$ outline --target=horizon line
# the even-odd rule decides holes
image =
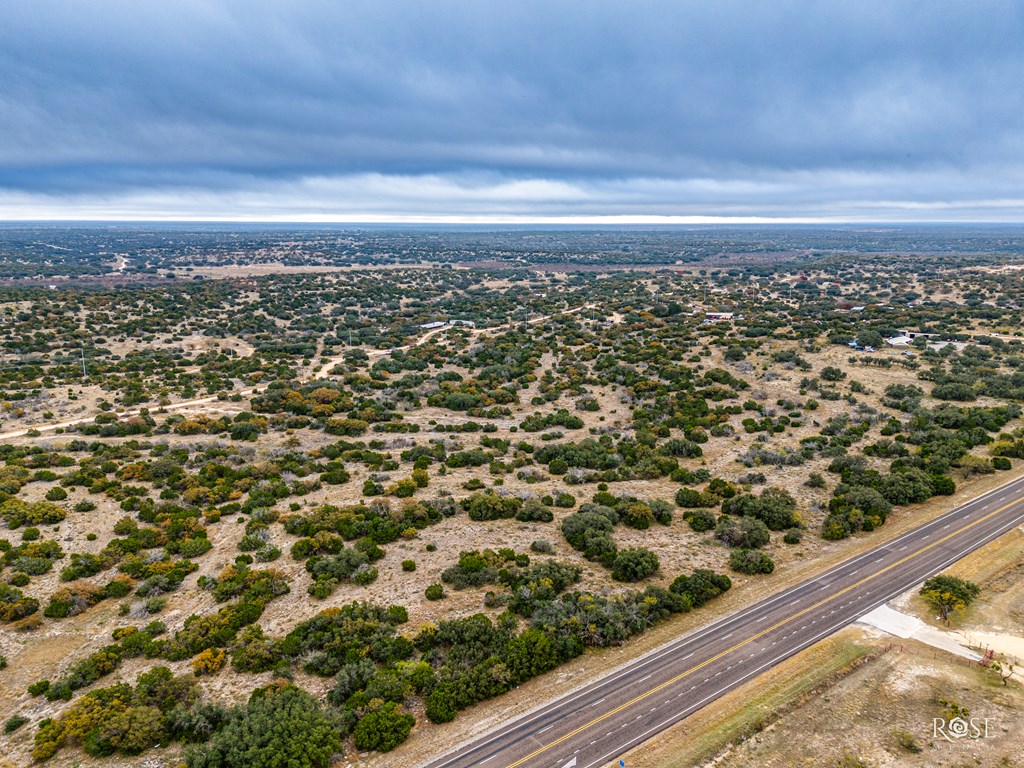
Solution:
[[[966,219],[872,219],[833,217],[711,216],[643,215],[517,216],[414,215],[410,216],[372,215],[355,216],[306,214],[297,216],[68,216],[0,217],[0,225],[14,224],[105,223],[159,224],[164,223],[243,224],[337,224],[360,225],[433,225],[462,226],[497,225],[580,225],[587,226],[616,225],[650,226],[737,225],[826,225],[897,226],[958,225],[1024,226],[1024,220]]]

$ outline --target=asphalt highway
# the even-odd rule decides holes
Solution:
[[[625,665],[588,686],[568,694],[454,748],[447,755],[422,764],[426,768],[595,768],[618,764],[619,756],[733,689],[925,580],[970,552],[1024,522],[1024,481],[1024,477],[983,495],[869,551],[852,558],[770,598],[693,631]]]

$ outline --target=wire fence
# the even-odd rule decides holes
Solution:
[[[980,651],[980,658],[971,659],[953,652],[927,646],[912,646],[896,643],[888,643],[885,648],[885,652],[897,652],[927,659],[948,661],[970,667],[978,666],[987,667],[996,659],[994,649],[986,647]]]

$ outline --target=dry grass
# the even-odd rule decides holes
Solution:
[[[724,696],[625,756],[626,763],[677,768],[696,765],[718,753],[727,745],[744,741],[760,732],[782,714],[838,677],[846,674],[878,652],[878,647],[858,629],[848,628],[785,661],[748,683]]]
[[[774,725],[722,753],[711,763],[719,768],[769,768],[795,766],[913,766],[917,768],[948,768],[952,766],[1018,766],[1024,741],[1021,713],[1024,703],[1024,690],[1017,684],[1004,689],[990,671],[955,661],[952,656],[929,650],[911,641],[904,644],[905,652],[895,650],[868,661],[790,710],[786,709]],[[990,719],[990,738],[951,743],[933,733],[933,718],[945,717],[940,698],[968,708],[972,716]],[[646,764],[681,767],[700,763],[669,759],[652,761]]]
[[[631,753],[634,763],[679,768],[709,761],[720,768],[803,765],[840,767],[848,756],[869,766],[1016,766],[1024,743],[1024,686],[1015,678],[1004,688],[994,673],[910,640],[900,640],[896,650],[879,656],[893,640],[885,634],[853,626],[828,638],[726,696]],[[1024,532],[1014,530],[957,562],[947,572],[977,581],[982,587],[982,599],[960,619],[963,632],[1024,629],[1020,607],[1024,598]],[[992,739],[954,745],[932,736],[932,717],[942,717],[940,697],[967,706],[975,716],[992,718]],[[913,591],[904,596],[904,602],[928,615]],[[906,750],[906,733],[924,750],[918,754]]]

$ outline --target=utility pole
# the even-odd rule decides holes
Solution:
[[[84,347],[80,348],[81,356],[81,361],[83,374],[83,378],[86,379],[88,378],[85,356],[84,351]]]

